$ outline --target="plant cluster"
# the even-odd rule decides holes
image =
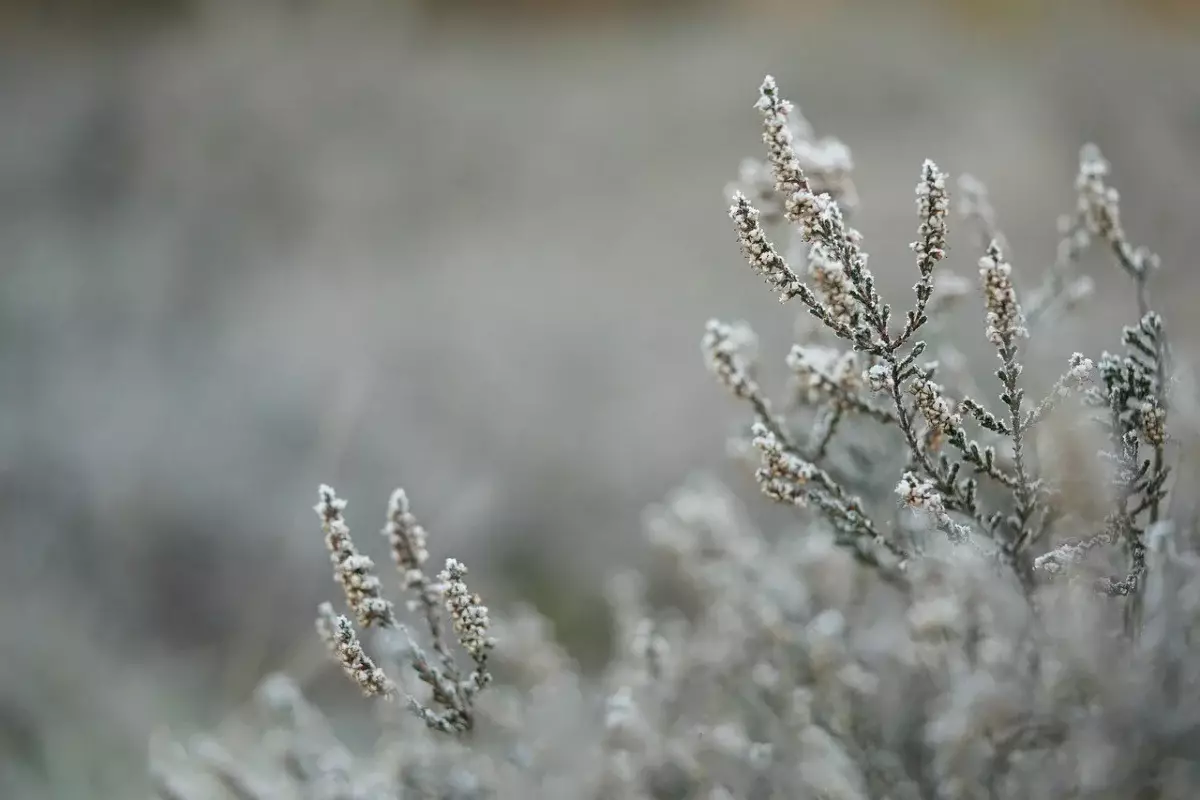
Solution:
[[[792,377],[787,404],[774,404],[760,383],[757,339],[746,324],[711,321],[703,336],[704,359],[718,380],[752,412],[737,452],[754,460],[756,483],[768,498],[800,510],[796,529],[766,536],[733,492],[711,478],[695,477],[645,515],[646,538],[669,568],[679,602],[656,608],[648,578],[633,572],[613,579],[610,595],[618,651],[602,675],[583,676],[531,608],[494,617],[464,582],[467,568],[452,558],[435,578],[425,572],[427,537],[401,490],[392,495],[383,532],[427,645],[402,625],[371,560],[357,550],[345,519],[345,502],[323,485],[316,508],[349,615],[321,606],[317,627],[333,658],[382,713],[383,731],[373,749],[354,749],[286,676],[271,676],[260,691],[253,723],[165,750],[155,760],[155,786],[163,798],[540,798],[762,800],[774,799],[1191,798],[1200,786],[1200,567],[1195,520],[1171,515],[1171,355],[1162,318],[1151,309],[1148,284],[1159,260],[1127,239],[1108,163],[1091,145],[1081,151],[1076,208],[1062,219],[1059,254],[1039,285],[1021,289],[983,184],[967,176],[958,181],[961,215],[976,241],[982,337],[998,359],[991,391],[976,383],[944,333],[950,313],[970,303],[971,282],[949,270],[950,178],[930,160],[922,165],[916,191],[915,286],[903,316],[882,297],[849,214],[858,203],[849,148],[834,139],[820,139],[768,77],[758,99],[767,158],[742,164],[729,213],[746,260],[784,301],[799,302],[809,319],[785,360]],[[1030,342],[1091,292],[1082,257],[1096,243],[1108,251],[1133,283],[1138,315],[1122,334],[1123,353],[1072,354],[1061,376],[1041,393],[1026,392]],[[1102,443],[1104,508],[1082,508],[1057,481],[1047,457],[1082,422]],[[765,225],[782,226],[790,242],[776,246]],[[369,650],[359,637],[378,630]]]

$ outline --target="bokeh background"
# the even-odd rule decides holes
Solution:
[[[387,563],[379,530],[389,489],[404,484],[432,535],[435,559],[453,553],[468,561],[495,606],[524,598],[544,610],[586,665],[604,654],[603,579],[638,558],[640,510],[696,469],[720,472],[751,497],[745,473],[728,465],[723,445],[739,412],[704,371],[697,342],[708,316],[752,319],[778,376],[794,320],[742,264],[721,194],[743,156],[761,154],[755,91],[770,71],[818,128],[852,146],[863,205],[858,220],[884,288],[901,293],[912,283],[913,185],[927,155],[953,173],[969,171],[989,183],[1020,274],[1030,281],[1054,258],[1055,215],[1070,208],[1077,146],[1095,140],[1114,163],[1133,239],[1152,244],[1166,264],[1156,291],[1182,354],[1196,341],[1200,204],[1200,4],[1185,0],[1042,2],[1035,0],[376,0],[0,1],[0,597],[0,797],[125,797],[138,784],[150,733],[211,726],[240,705],[264,672],[312,660],[311,613],[334,590],[312,508],[319,480],[339,488],[363,549]],[[1116,324],[1134,316],[1126,288],[1109,264],[1096,263],[1099,298],[1058,352],[1116,346]],[[978,254],[959,236],[951,263],[968,275]]]

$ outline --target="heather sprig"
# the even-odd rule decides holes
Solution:
[[[396,686],[365,652],[351,621],[345,616],[335,614],[331,605],[325,602],[318,608],[317,629],[319,635],[343,670],[362,690],[365,696],[392,697],[396,692]]]
[[[319,489],[319,502],[314,508],[321,520],[326,536],[326,543],[334,569],[334,578],[343,588],[347,605],[354,614],[362,627],[392,628],[397,624],[392,603],[382,597],[382,583],[374,573],[374,563],[370,558],[359,553],[350,535],[350,530],[344,519],[346,501],[337,497],[333,488],[323,484]]]
[[[1085,541],[1122,542],[1129,564],[1125,574],[1105,578],[1096,583],[1099,590],[1109,595],[1124,596],[1137,594],[1146,570],[1146,529],[1159,522],[1171,471],[1166,459],[1171,350],[1162,317],[1150,307],[1148,280],[1161,262],[1148,248],[1132,246],[1122,226],[1118,191],[1107,183],[1111,168],[1095,144],[1082,147],[1076,184],[1077,204],[1074,214],[1061,219],[1060,267],[1051,274],[1063,274],[1097,239],[1105,245],[1122,271],[1133,281],[1139,322],[1122,330],[1125,356],[1104,352],[1098,362],[1100,385],[1087,389],[1087,403],[1100,411],[1097,421],[1108,434],[1110,448],[1101,454],[1112,466],[1112,509],[1105,519],[1104,530]],[[1149,458],[1143,455],[1143,444],[1151,450]],[[1060,277],[1056,286],[1066,282]]]
[[[767,235],[758,212],[742,192],[734,193],[730,213],[743,254],[785,302],[798,298],[812,318],[852,348],[844,353],[823,345],[796,344],[787,359],[796,379],[796,405],[815,409],[813,440],[802,449],[788,432],[797,426],[775,415],[759,384],[738,366],[725,338],[714,337],[713,322],[706,337],[706,359],[734,395],[751,403],[758,426],[753,438],[762,458],[757,478],[764,494],[780,502],[817,508],[846,544],[862,540],[903,555],[902,564],[925,549],[919,541],[910,554],[894,525],[887,525],[823,466],[847,416],[898,430],[908,454],[906,470],[897,490],[904,505],[924,512],[953,543],[991,540],[990,551],[1013,570],[1028,596],[1035,591],[1036,575],[1064,559],[1039,558],[1034,551],[1061,518],[1055,491],[1040,474],[1031,443],[1037,429],[1066,396],[1090,394],[1093,404],[1107,408],[1117,470],[1116,497],[1104,541],[1124,541],[1132,556],[1129,576],[1109,582],[1109,594],[1131,593],[1144,566],[1139,514],[1154,522],[1165,491],[1167,349],[1160,318],[1148,310],[1146,282],[1158,259],[1128,243],[1120,218],[1116,192],[1107,185],[1108,165],[1093,147],[1083,149],[1076,212],[1062,224],[1066,238],[1047,282],[1034,293],[1035,312],[1042,318],[1051,306],[1066,307],[1085,293],[1069,272],[1092,237],[1106,242],[1124,271],[1135,279],[1142,322],[1125,333],[1130,354],[1121,361],[1107,355],[1099,360],[1102,387],[1089,387],[1095,363],[1078,352],[1042,401],[1030,405],[1023,382],[1022,343],[1031,333],[985,185],[965,176],[962,211],[987,245],[979,261],[986,338],[998,356],[999,412],[976,396],[954,395],[935,379],[939,363],[921,360],[929,345],[915,336],[952,305],[935,300],[939,283],[961,296],[956,277],[939,269],[949,250],[949,177],[929,159],[923,163],[916,189],[917,220],[915,299],[899,330],[891,326],[892,308],[878,292],[859,233],[848,225],[836,197],[815,191],[795,142],[791,106],[770,76],[763,81],[757,106],[777,195],[793,236],[808,246],[806,271],[797,272]],[[1139,441],[1155,449],[1151,460],[1139,461]],[[861,359],[861,375],[855,380],[849,370]],[[978,439],[967,426],[978,426]]]
[[[320,501],[315,507],[324,527],[336,578],[344,589],[347,603],[364,628],[372,626],[399,633],[405,643],[401,648],[418,679],[429,688],[432,703],[427,705],[409,692],[403,692],[406,705],[433,730],[453,734],[469,732],[475,725],[475,696],[493,681],[487,666],[488,656],[495,644],[489,635],[488,609],[463,581],[467,568],[452,558],[433,582],[422,569],[428,557],[426,532],[411,511],[406,493],[398,488],[389,499],[387,521],[382,531],[390,546],[404,588],[416,596],[410,605],[421,613],[437,658],[434,663],[397,618],[391,603],[381,597],[381,581],[373,573],[373,561],[357,552],[344,517],[346,504],[330,486],[322,485],[319,490]],[[394,681],[367,655],[349,618],[336,614],[328,602],[320,606],[316,629],[337,662],[366,695],[392,699],[402,694]],[[475,666],[465,679],[445,638],[442,609],[449,613],[455,635]]]

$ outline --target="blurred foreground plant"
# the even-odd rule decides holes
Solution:
[[[256,723],[157,754],[154,781],[163,798],[837,798],[1192,798],[1200,785],[1200,571],[1196,519],[1168,514],[1171,364],[1163,320],[1149,307],[1148,280],[1158,259],[1127,241],[1107,164],[1094,146],[1082,149],[1075,211],[1064,218],[1058,257],[1040,285],[1020,292],[982,183],[963,177],[961,213],[976,236],[984,337],[999,361],[990,403],[947,338],[944,318],[965,302],[970,283],[946,269],[950,208],[947,174],[927,160],[917,183],[916,281],[911,307],[898,319],[877,288],[860,237],[845,215],[856,204],[850,151],[837,140],[819,139],[768,77],[759,96],[768,158],[743,164],[729,213],[747,260],[785,301],[798,300],[813,320],[785,359],[795,379],[783,414],[760,385],[755,336],[745,324],[708,323],[702,347],[712,372],[753,414],[737,450],[755,459],[757,484],[769,498],[801,510],[802,525],[776,538],[762,535],[732,492],[710,479],[695,478],[646,515],[646,537],[671,567],[678,603],[655,611],[646,578],[630,573],[612,581],[611,604],[620,649],[603,675],[583,677],[531,609],[495,619],[463,582],[467,569],[452,558],[435,580],[425,574],[426,536],[400,490],[392,496],[384,532],[433,656],[401,625],[370,559],[357,551],[344,518],[345,503],[323,486],[316,506],[350,617],[322,605],[317,626],[335,661],[386,712],[402,697],[412,714],[388,714],[374,750],[354,752],[288,678],[273,675],[263,686]],[[1061,376],[1037,396],[1027,396],[1024,367],[1039,336],[1090,292],[1078,263],[1094,241],[1104,245],[1134,284],[1138,316],[1121,334],[1125,353],[1073,354]],[[1079,500],[1053,481],[1055,460],[1080,426],[1094,428],[1104,446],[1103,508]],[[784,223],[793,239],[781,252],[763,226]],[[361,642],[359,629],[381,631],[374,659]],[[425,688],[407,688],[406,665]]]

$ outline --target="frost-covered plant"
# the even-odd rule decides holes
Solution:
[[[978,263],[988,341],[997,353],[998,406],[964,393],[954,395],[937,381],[938,361],[922,359],[929,344],[918,336],[929,323],[938,282],[959,283],[944,270],[950,201],[946,175],[931,161],[924,161],[916,191],[918,219],[914,299],[901,324],[893,323],[892,307],[878,292],[859,233],[849,225],[835,196],[814,188],[806,172],[808,123],[794,121],[794,110],[769,76],[762,86],[757,108],[763,115],[767,160],[784,218],[807,251],[805,268],[799,272],[769,239],[759,213],[741,190],[735,191],[729,213],[746,260],[778,292],[781,302],[798,299],[825,330],[850,345],[843,353],[824,345],[796,345],[787,360],[799,383],[797,401],[818,410],[818,421],[807,438],[775,412],[752,375],[753,365],[744,345],[753,335],[713,320],[703,341],[707,360],[720,381],[754,408],[753,443],[762,456],[757,476],[764,493],[778,501],[817,508],[838,531],[839,540],[882,569],[906,570],[925,547],[924,540],[904,541],[897,530],[887,536],[859,497],[820,466],[844,416],[896,429],[908,459],[896,490],[904,504],[923,513],[955,543],[970,543],[1012,569],[1030,594],[1035,588],[1038,569],[1051,574],[1099,544],[1120,544],[1127,554],[1127,570],[1097,584],[1108,595],[1133,595],[1143,574],[1146,527],[1158,521],[1169,472],[1165,457],[1169,352],[1161,318],[1149,308],[1147,281],[1159,262],[1149,251],[1130,245],[1121,226],[1117,191],[1107,185],[1108,165],[1093,145],[1081,153],[1077,210],[1062,222],[1064,240],[1057,264],[1035,296],[1039,313],[1070,298],[1069,270],[1094,238],[1107,244],[1136,285],[1140,321],[1123,332],[1128,354],[1100,356],[1100,386],[1090,386],[1097,365],[1079,352],[1072,356],[1066,372],[1039,402],[1029,403],[1023,382],[1022,342],[1031,335],[984,189],[969,179],[966,215],[979,221],[990,240]],[[1037,551],[1063,524],[1055,489],[1039,473],[1030,445],[1061,400],[1073,394],[1106,414],[1101,421],[1112,443],[1105,455],[1114,462],[1113,506],[1101,530],[1046,555]],[[980,493],[982,480],[1003,497],[989,503]]]
[[[463,584],[465,568],[453,559],[435,580],[425,574],[426,536],[400,491],[393,495],[385,531],[412,611],[424,617],[432,658],[407,635],[368,558],[357,552],[344,519],[345,503],[324,486],[316,507],[351,618],[322,605],[317,625],[335,660],[384,713],[382,733],[373,749],[352,748],[288,678],[273,676],[262,685],[252,720],[155,755],[155,787],[163,798],[548,798],[610,800],[926,799],[1193,798],[1200,787],[1200,535],[1196,519],[1168,514],[1169,352],[1162,319],[1150,309],[1147,281],[1158,261],[1127,241],[1107,166],[1094,147],[1082,150],[1076,212],[1064,218],[1059,256],[1039,287],[1021,293],[984,187],[976,179],[960,179],[962,216],[977,235],[983,336],[999,360],[991,404],[947,341],[926,344],[944,330],[943,318],[970,293],[948,268],[949,178],[930,161],[920,169],[914,300],[900,322],[877,291],[861,240],[843,213],[854,200],[849,149],[832,139],[818,141],[768,77],[760,95],[767,159],[743,164],[730,213],[748,261],[785,300],[798,300],[818,323],[785,358],[794,378],[786,413],[777,410],[758,381],[757,340],[746,325],[709,322],[702,342],[706,360],[719,381],[754,412],[746,437],[762,493],[801,512],[797,528],[772,537],[761,532],[734,493],[712,479],[696,477],[645,514],[645,536],[666,569],[648,573],[674,587],[673,602],[656,608],[647,575],[622,573],[609,586],[617,653],[600,675],[582,675],[533,610],[493,616]],[[1039,330],[1086,297],[1091,283],[1076,267],[1091,242],[1103,242],[1135,284],[1139,321],[1123,331],[1124,354],[1076,355],[1037,402],[1026,398],[1023,368]],[[1105,509],[1082,514],[1039,456],[1071,416],[1097,428],[1105,443]],[[762,225],[765,219],[787,224],[795,239],[782,257]],[[1098,555],[1122,562],[1117,574],[1079,582]],[[402,660],[427,687],[425,700],[404,689]],[[381,629],[377,660],[359,642],[359,629]],[[446,613],[472,671],[460,668],[445,628]],[[413,714],[391,713],[402,696]]]
[[[347,605],[364,628],[373,626],[402,633],[410,667],[431,690],[431,701],[427,705],[410,693],[403,693],[409,708],[433,730],[449,733],[470,731],[474,723],[474,704],[477,694],[493,680],[486,663],[495,643],[489,635],[490,624],[487,606],[465,586],[466,566],[450,558],[434,583],[422,571],[428,555],[425,545],[426,533],[411,512],[405,492],[397,488],[388,505],[387,523],[382,532],[388,540],[405,588],[416,594],[414,604],[422,613],[437,659],[433,662],[406,629],[398,622],[392,604],[381,597],[381,580],[373,574],[374,562],[357,552],[343,515],[346,504],[329,486],[321,485],[315,510],[321,519],[337,582],[343,587]],[[330,603],[323,603],[318,610],[317,629],[334,658],[367,695],[393,698],[400,693],[396,685],[365,652],[350,619],[335,613]],[[465,677],[446,641],[441,605],[449,613],[457,640],[473,661],[473,670]]]

